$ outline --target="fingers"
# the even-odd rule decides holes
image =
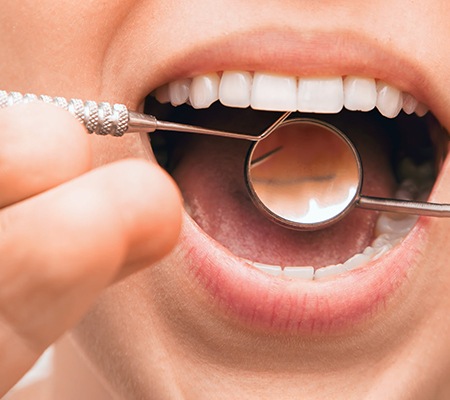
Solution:
[[[21,363],[16,369],[25,371],[31,364],[34,358],[66,330],[75,324],[87,310],[101,290],[118,276],[132,272],[134,265],[148,265],[165,255],[175,245],[181,225],[181,203],[178,191],[166,174],[158,167],[143,161],[130,160],[118,162],[90,172],[78,178],[33,198],[0,211],[0,258],[1,262],[0,285],[0,344],[6,334],[9,338],[7,343],[16,343],[15,349],[3,349],[3,360],[17,360],[17,354],[22,354]],[[0,375],[5,376],[3,372],[0,365]],[[4,364],[10,366],[13,361]]]
[[[18,105],[0,110],[0,208],[27,198],[44,191],[81,174],[89,170],[91,161],[91,153],[88,137],[80,123],[67,112],[54,106],[39,103]]]
[[[165,255],[175,245],[180,229],[182,208],[179,192],[170,177],[157,166],[143,161],[131,160],[117,162],[91,171],[91,152],[88,137],[79,123],[65,111],[47,105],[35,104],[14,107],[0,111],[0,351],[2,358],[0,365],[0,396],[31,366],[41,352],[69,328],[76,324],[102,290],[109,284],[141,267],[149,265]]]

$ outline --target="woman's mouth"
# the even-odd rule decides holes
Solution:
[[[366,194],[414,200],[428,197],[434,178],[431,142],[421,151],[428,154],[428,158],[411,153],[411,149],[395,149],[400,141],[404,141],[414,117],[404,118],[406,114],[419,113],[422,117],[427,110],[414,97],[375,79],[354,77],[314,78],[302,78],[240,71],[234,72],[213,73],[173,82],[158,89],[155,94],[160,102],[170,102],[174,107],[187,102],[196,109],[207,109],[215,102],[234,109],[223,109],[217,104],[201,114],[188,108],[183,110],[178,118],[201,125],[214,123],[214,127],[230,130],[243,130],[235,120],[244,119],[253,123],[252,130],[257,134],[257,119],[276,118],[248,111],[239,114],[235,108],[248,108],[267,111],[299,111],[302,116],[307,112],[334,124],[349,134],[361,153],[366,170],[364,190]],[[370,213],[357,210],[342,223],[320,232],[293,232],[262,218],[250,201],[242,174],[244,159],[249,144],[230,140],[206,139],[202,137],[186,141],[175,150],[179,154],[175,165],[171,166],[172,172],[184,194],[186,208],[191,216],[208,235],[257,268],[270,274],[317,279],[355,269],[379,257],[399,242],[417,221],[416,216]],[[345,105],[346,110],[380,111],[367,115],[355,115],[349,112],[341,112]],[[393,123],[384,120],[379,114],[395,118],[403,108],[407,111]],[[427,175],[405,171],[407,164],[413,169],[424,171]],[[326,149],[309,149],[319,156]],[[424,135],[429,127],[422,121]]]
[[[420,248],[415,243],[421,235],[426,220],[414,227],[418,218],[414,216],[355,210],[334,226],[315,232],[298,232],[277,225],[260,214],[252,204],[246,190],[243,174],[243,162],[249,144],[242,141],[218,138],[160,134],[152,137],[157,158],[161,157],[181,189],[189,216],[182,242],[187,254],[189,271],[227,312],[248,323],[303,332],[321,331],[347,326],[369,315],[399,287],[408,274],[408,269]],[[182,107],[162,106],[149,97],[146,104],[150,112],[157,111],[157,116],[180,122],[248,133],[275,118],[273,111],[299,111],[303,115],[326,120],[345,132],[355,144],[360,153],[365,170],[363,194],[412,200],[427,200],[435,179],[439,142],[444,134],[432,115],[425,116],[427,108],[413,97],[382,81],[363,77],[302,78],[272,74],[237,71],[204,74],[171,82],[157,89],[155,95],[160,102]]]

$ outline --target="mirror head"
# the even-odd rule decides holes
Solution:
[[[313,119],[296,118],[285,121],[267,137],[252,144],[249,150],[245,165],[246,181],[254,204],[276,222],[292,229],[321,229],[341,219],[353,206],[358,198],[362,182],[362,169],[359,156],[353,145],[345,135],[332,125]]]

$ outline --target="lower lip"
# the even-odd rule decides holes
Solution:
[[[212,297],[214,306],[228,317],[253,329],[302,335],[330,334],[337,333],[373,318],[388,307],[388,300],[392,299],[408,281],[407,277],[418,263],[420,249],[425,242],[424,233],[427,219],[420,218],[414,229],[401,244],[382,257],[359,269],[321,281],[305,281],[269,276],[244,263],[202,232],[190,218],[186,216],[181,242],[188,276],[204,291],[208,299]]]

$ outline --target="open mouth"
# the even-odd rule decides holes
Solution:
[[[419,217],[354,209],[339,222],[322,230],[310,232],[296,231],[274,224],[255,208],[248,194],[243,175],[244,162],[250,143],[239,140],[175,133],[151,134],[151,143],[157,159],[172,175],[182,191],[186,210],[191,218],[188,229],[194,228],[207,238],[209,246],[198,246],[197,242],[188,245],[190,255],[196,254],[190,268],[227,310],[233,309],[239,316],[264,325],[313,329],[318,326],[342,325],[345,320],[351,321],[371,312],[376,300],[381,302],[398,284],[394,275],[388,281],[385,269],[396,270],[399,278],[406,275],[405,267],[392,268],[396,258],[414,257],[414,252],[407,240]],[[325,78],[304,78],[243,71],[212,73],[175,81],[158,88],[146,101],[146,111],[161,119],[237,132],[258,134],[278,117],[280,111],[292,111],[306,117],[328,122],[344,132],[355,145],[361,157],[364,170],[363,195],[425,201],[428,197],[445,156],[446,133],[427,108],[413,97],[380,80],[350,76]],[[352,296],[354,307],[341,296],[350,286],[363,297]],[[266,294],[275,287],[283,293],[284,303],[276,295]],[[329,304],[337,293],[342,297],[331,310]],[[336,292],[324,292],[334,283],[341,286]],[[367,290],[370,285],[380,286],[377,294]],[[292,301],[299,309],[297,314],[291,311]],[[363,276],[371,273],[372,284]],[[261,295],[267,300],[264,306],[260,302]],[[359,287],[354,283],[359,280],[365,284]],[[242,282],[249,285],[243,290]]]
[[[345,132],[358,147],[365,170],[363,194],[409,200],[426,200],[434,183],[437,168],[442,156],[438,142],[445,134],[433,116],[413,97],[383,82],[367,78],[350,77],[301,79],[270,74],[243,72],[225,72],[198,76],[193,79],[181,79],[156,90],[156,98],[167,106],[157,106],[152,98],[147,99],[147,108],[158,117],[180,122],[241,132],[258,133],[277,116],[273,111],[289,111],[300,110],[300,115],[327,121]],[[317,232],[297,232],[278,226],[267,220],[254,208],[247,193],[242,172],[244,160],[249,143],[228,139],[176,134],[152,136],[153,147],[158,160],[175,178],[183,193],[187,211],[202,230],[233,253],[264,273],[290,278],[321,279],[360,268],[377,259],[401,242],[417,221],[416,216],[355,210],[336,226]],[[191,104],[175,108],[186,103]]]

